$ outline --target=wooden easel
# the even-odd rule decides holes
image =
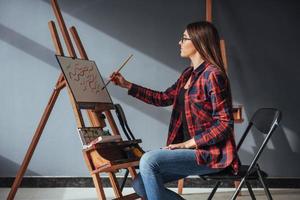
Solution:
[[[241,123],[243,122],[242,113],[242,106],[240,105],[234,105],[233,108],[233,112],[234,122],[237,123]],[[224,62],[224,66],[227,73],[228,71],[228,66],[226,52],[225,43],[224,39],[221,39],[220,42],[220,46],[221,50],[222,58]],[[211,22],[212,22],[212,0],[206,0],[206,21]],[[178,179],[178,194],[182,194],[183,190],[184,183],[184,179],[180,179],[179,181]],[[236,188],[239,184],[239,182],[237,181],[234,182]]]
[[[126,149],[126,151],[136,144],[141,142],[141,140],[133,140],[131,141],[127,141],[108,143],[102,143],[84,150],[83,151],[83,156],[93,180],[97,193],[98,199],[102,200],[106,199],[99,173],[104,172],[108,173],[110,181],[117,199],[136,199],[140,197],[135,193],[123,196],[114,173],[118,170],[127,168],[133,179],[136,175],[135,166],[138,166],[139,162],[139,157],[128,158],[123,154],[123,150]],[[76,102],[70,90],[62,73],[61,73],[57,81],[51,96],[31,142],[21,166],[17,174],[7,199],[10,200],[14,199],[15,195],[34,152],[44,128],[60,92],[65,87],[67,87],[73,110],[75,115],[77,126],[80,128],[85,126],[81,111],[82,110]],[[120,134],[112,115],[110,111],[113,107],[112,105],[105,107],[97,107],[93,110],[87,110],[89,120],[92,127],[98,127],[102,128],[106,126],[103,115],[107,118],[113,135],[118,135]],[[56,18],[70,57],[77,58],[71,39],[56,0],[51,0],[51,4]],[[57,55],[65,56],[62,47],[54,21],[49,21],[48,24]],[[75,27],[74,26],[69,29],[71,33],[81,58],[88,60],[88,57]]]

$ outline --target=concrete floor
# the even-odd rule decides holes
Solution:
[[[96,192],[94,188],[19,188],[19,189],[16,195],[15,200],[97,200]],[[300,189],[272,189],[271,192],[274,200],[300,200]],[[183,197],[188,200],[203,200],[207,199],[210,189],[193,188],[184,188],[184,192]],[[230,199],[233,190],[231,189],[221,188],[216,194],[214,199],[219,200]],[[267,199],[262,189],[254,189],[257,200],[263,200]],[[10,188],[0,188],[0,200],[5,200],[9,192]],[[112,188],[105,188],[105,192],[108,200],[114,197]],[[246,200],[251,199],[247,192],[243,191],[241,196],[239,196],[238,200]],[[132,188],[124,188],[124,194],[128,194],[133,192]]]

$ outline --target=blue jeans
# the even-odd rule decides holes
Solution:
[[[176,149],[174,150],[160,149],[148,152],[143,155],[140,161],[139,172],[138,176],[134,179],[133,184],[134,189],[137,194],[145,199],[152,200],[182,200],[183,198],[176,193],[164,187],[165,183],[181,179],[190,175],[201,175],[213,173],[217,173],[223,169],[213,169],[203,165],[198,165],[196,159],[196,155],[195,150],[191,149]]]

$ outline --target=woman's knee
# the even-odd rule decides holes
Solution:
[[[158,170],[159,166],[159,152],[157,151],[149,151],[151,152],[146,152],[142,157],[140,161],[139,168],[141,173],[154,172],[152,171]]]

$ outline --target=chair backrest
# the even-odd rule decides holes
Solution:
[[[241,146],[248,134],[252,127],[254,126],[260,133],[265,134],[272,134],[275,130],[279,124],[281,120],[281,112],[278,110],[274,108],[260,108],[255,112],[250,120],[248,125],[239,142],[237,146],[237,150],[239,150]]]
[[[269,133],[273,126],[277,124],[278,125],[281,119],[281,113],[279,110],[272,108],[262,108],[258,110],[257,110],[250,121],[256,128],[258,130],[262,133],[267,134]]]
[[[274,108],[259,108],[254,114],[249,122],[249,125],[248,125],[237,146],[237,148],[238,152],[240,148],[245,139],[252,127],[255,127],[260,133],[265,134],[266,134],[266,136],[259,148],[259,149],[253,159],[248,170],[248,172],[250,172],[257,161],[262,152],[270,138],[273,133],[279,125],[279,124],[281,120],[281,111],[278,110]]]

